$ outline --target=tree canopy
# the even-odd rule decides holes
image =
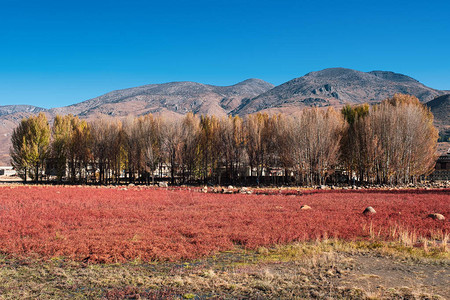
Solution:
[[[117,183],[122,181],[147,183],[165,175],[174,183],[191,183],[242,184],[268,182],[315,185],[338,180],[338,175],[349,181],[393,184],[410,182],[432,171],[436,157],[437,131],[433,125],[433,117],[430,111],[413,96],[397,94],[375,106],[366,105],[344,106],[339,113],[333,109],[306,108],[298,117],[275,114],[258,113],[241,118],[237,116],[232,117],[198,116],[190,113],[180,119],[166,119],[151,115],[121,119],[98,118],[89,123],[71,115],[55,117],[51,129],[44,113],[23,120],[13,132],[11,154],[13,166],[24,179],[30,177],[36,180],[45,176],[75,182]]]

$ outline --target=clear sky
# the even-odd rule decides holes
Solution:
[[[310,72],[332,67],[345,67],[362,71],[387,70],[406,74],[433,88],[450,90],[450,1],[381,0],[375,1],[358,0],[354,1],[263,1],[230,0],[180,1],[98,1],[0,0],[0,105],[17,104],[30,104],[43,107],[57,107],[75,103],[92,98],[113,90],[153,83],[185,80],[218,85],[230,85],[249,78],[259,78],[277,85]]]

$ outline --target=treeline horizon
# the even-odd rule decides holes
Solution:
[[[436,150],[438,131],[433,125],[433,115],[415,96],[397,94],[372,107],[367,104],[343,107],[339,112],[333,109],[306,108],[296,117],[279,114],[256,113],[242,118],[235,116],[220,117],[189,114],[180,119],[167,119],[149,114],[145,116],[109,119],[100,118],[89,122],[72,115],[56,116],[51,127],[44,112],[22,120],[12,133],[11,162],[20,177],[25,180],[62,182],[111,184],[128,183],[149,183],[162,179],[162,168],[166,165],[170,170],[169,180],[173,184],[230,184],[237,185],[268,182],[277,184],[316,185],[345,181],[349,183],[398,184],[414,182],[432,171],[437,157]],[[268,177],[278,179],[270,181]]]

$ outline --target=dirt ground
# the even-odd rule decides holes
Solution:
[[[350,245],[325,242],[317,244],[297,244],[249,251],[240,248],[194,261],[174,262],[145,262],[135,261],[123,264],[88,264],[55,258],[49,261],[21,260],[4,257],[0,259],[0,299],[67,299],[72,298],[99,299],[450,299],[450,263],[448,249],[440,250],[431,256],[421,250],[400,248],[394,246]]]
[[[448,262],[412,261],[397,259],[376,254],[357,255],[349,256],[351,264],[351,269],[338,280],[338,284],[348,287],[363,289],[368,295],[372,294],[379,297],[386,296],[392,296],[392,292],[395,291],[406,294],[419,295],[423,294],[431,296],[440,297],[444,299],[450,299],[450,270]]]
[[[16,176],[10,176],[0,175],[0,184],[7,183],[5,184],[16,183],[21,183],[23,181],[20,177]]]

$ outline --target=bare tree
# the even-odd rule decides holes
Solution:
[[[92,140],[91,149],[93,156],[92,164],[94,171],[99,170],[98,179],[99,183],[103,184],[108,183],[113,175],[117,181],[118,179],[120,170],[118,170],[116,166],[120,160],[121,152],[121,122],[117,120],[107,120],[103,118],[100,118],[88,124],[90,125],[90,132]]]
[[[183,182],[189,181],[194,178],[195,174],[199,172],[199,158],[200,124],[200,118],[192,113],[188,113],[182,121],[181,132],[181,139],[182,147],[180,155],[181,155],[181,163]]]
[[[409,95],[396,94],[393,98],[388,99],[372,109],[372,124],[375,134],[379,141],[383,153],[378,161],[378,179],[382,182],[393,184],[410,182],[412,180],[416,180],[418,176],[425,175],[431,171],[434,166],[436,155],[436,149],[438,134],[432,123],[434,118],[428,108],[422,105],[417,98]]]
[[[165,119],[151,115],[136,117],[129,117],[122,122],[118,119],[97,118],[88,123],[70,115],[56,117],[52,129],[51,149],[49,158],[50,127],[44,114],[23,120],[13,133],[11,153],[12,163],[22,177],[26,178],[30,174],[37,180],[47,166],[54,164],[59,180],[68,172],[71,181],[82,180],[104,184],[119,182],[125,170],[130,182],[139,181],[149,183],[151,174],[153,182],[155,171],[159,168],[161,177],[163,164],[169,167],[172,185],[179,178],[184,182],[216,182],[243,183],[243,170],[249,167],[251,177],[255,174],[257,184],[270,180],[277,185],[280,168],[284,168],[285,180],[295,173],[298,184],[316,185],[325,183],[334,172],[337,166],[345,169],[350,176],[356,174],[360,182],[380,182],[392,184],[411,182],[433,170],[436,155],[437,131],[433,126],[433,115],[415,97],[399,94],[373,107],[367,105],[347,106],[338,113],[332,109],[307,108],[297,117],[259,113],[244,118],[234,117],[195,116],[192,112],[181,119]]]
[[[165,153],[166,162],[169,164],[170,168],[171,180],[171,184],[175,184],[175,177],[179,166],[181,161],[182,140],[181,138],[182,124],[179,119],[165,120],[162,125],[162,139],[163,153]]]
[[[224,117],[219,120],[219,124],[218,143],[221,155],[219,159],[221,163],[221,165],[225,167],[225,172],[227,176],[229,183],[234,184],[236,177],[240,170],[244,155],[244,148],[245,138],[243,128],[243,120],[237,116],[233,117],[229,116],[230,117]]]
[[[299,163],[298,169],[303,173],[304,179],[308,185],[319,184],[323,184],[328,176],[332,174],[338,161],[340,139],[342,135],[343,122],[342,117],[331,108],[325,111],[318,108],[312,108],[304,110],[300,118],[300,132],[297,138],[299,143],[298,156],[297,162]]]
[[[154,174],[159,164],[161,164],[163,159],[162,154],[162,146],[163,142],[162,138],[162,122],[161,118],[156,118],[150,114],[145,116],[143,120],[144,124],[144,141],[145,169],[147,173],[151,175],[152,179],[152,183],[154,183]]]

